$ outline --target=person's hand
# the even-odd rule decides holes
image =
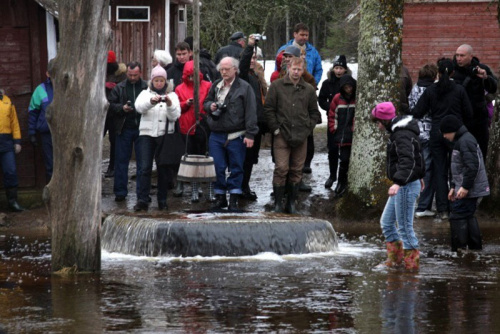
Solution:
[[[160,102],[161,97],[160,95],[157,95],[153,96],[150,100],[151,104],[154,105]]]
[[[254,46],[255,44],[255,38],[253,34],[251,34],[248,39],[247,44],[250,46]]]
[[[15,144],[14,146],[15,150],[15,154],[19,154],[20,153],[22,148],[20,144]]]
[[[35,148],[36,146],[37,148],[38,144],[37,140],[36,135],[31,135],[29,136],[30,142]]]
[[[210,108],[212,112],[217,110],[217,106],[216,103],[212,103],[210,107]]]
[[[420,192],[423,192],[425,188],[425,184],[424,179],[420,179],[421,188]]]
[[[251,148],[253,146],[254,142],[254,140],[253,139],[245,138],[244,137],[243,143],[245,144],[247,148]]]
[[[477,70],[477,75],[476,73],[477,77],[478,77],[482,79],[487,79],[488,76],[486,70],[481,68],[478,65]]]
[[[134,110],[134,108],[133,107],[128,105],[129,104],[126,104],[123,106],[123,110],[126,112],[130,112]]]
[[[468,193],[468,190],[462,187],[460,187],[457,193],[457,194],[456,198],[458,199],[462,199],[466,197]]]
[[[399,190],[400,186],[396,184],[395,184],[390,187],[388,193],[390,197],[391,195],[391,197],[396,195]]]
[[[191,98],[190,98],[186,100],[186,104],[189,106],[191,106],[194,102],[195,101]]]
[[[454,190],[455,192],[454,188],[451,188],[448,194],[448,200],[453,201],[455,201],[456,198],[455,197]]]

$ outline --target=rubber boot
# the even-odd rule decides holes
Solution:
[[[238,206],[238,202],[239,194],[230,194],[230,198],[228,207],[228,211],[231,212],[241,212],[241,211]]]
[[[402,264],[402,262],[404,255],[403,248],[403,244],[401,240],[397,240],[399,241],[390,242],[386,242],[387,255],[387,259],[385,263],[384,264],[388,267],[394,267]]]
[[[176,187],[173,191],[173,196],[176,197],[181,197],[183,195],[184,185],[182,181],[177,181],[176,186]]]
[[[335,191],[335,197],[342,197],[347,189],[347,169],[340,167],[339,170],[339,175],[337,185]]]
[[[198,193],[199,187],[199,183],[195,182],[194,182],[190,185],[192,186],[191,201],[193,203],[198,203],[199,201],[199,191]]]
[[[466,249],[468,241],[468,219],[449,219],[450,224],[451,238],[451,248],[452,252],[456,252],[458,248]]]
[[[468,235],[467,244],[470,250],[481,250],[482,248],[482,239],[480,231],[476,217],[471,217],[467,219]]]
[[[228,204],[227,199],[225,194],[216,194],[214,203],[211,207],[211,210],[220,210],[228,206]]]
[[[8,202],[8,207],[10,211],[16,212],[20,212],[25,211],[25,208],[24,208],[18,204],[17,199],[18,198],[17,193],[17,187],[15,188],[10,188],[6,189],[6,194]]]
[[[285,186],[281,186],[277,184],[273,185],[274,192],[275,204],[274,212],[279,213],[284,213],[284,209],[283,202],[285,191]]]
[[[410,270],[418,270],[419,268],[419,260],[420,258],[418,249],[405,249],[404,251],[404,255],[403,262],[404,260],[405,269]]]
[[[303,178],[298,185],[299,185],[298,189],[302,192],[310,192],[312,191],[312,187],[304,182]]]
[[[209,182],[208,187],[208,194],[207,201],[211,202],[212,204],[215,201],[214,186],[212,182]]]
[[[297,212],[295,204],[296,199],[298,194],[300,183],[296,184],[292,184],[291,183],[287,184],[287,197],[286,208],[286,212],[290,214],[296,214]]]

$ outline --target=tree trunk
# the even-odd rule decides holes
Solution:
[[[47,118],[52,134],[54,164],[53,177],[44,190],[44,199],[49,211],[52,228],[52,270],[57,271],[63,268],[75,266],[81,271],[100,271],[101,183],[101,168],[103,133],[107,102],[104,89],[107,58],[107,49],[110,43],[110,30],[108,20],[108,10],[109,0],[59,0],[60,48],[50,73],[54,87],[54,99],[47,113]]]
[[[490,130],[490,137],[486,162],[486,166],[490,188],[490,196],[486,197],[483,206],[491,213],[495,214],[500,213],[500,206],[498,206],[500,199],[500,119],[499,115],[500,109],[500,96],[497,96],[495,102],[495,111]]]
[[[370,207],[379,213],[387,199],[387,192],[391,183],[386,176],[386,151],[386,137],[370,120],[371,111],[378,102],[391,101],[398,107],[401,68],[402,64],[401,55],[402,44],[403,0],[362,0],[361,5],[360,38],[358,49],[359,66],[358,70],[357,97],[355,121],[355,129],[349,171],[349,193],[340,202],[338,208],[340,216],[344,216],[356,214],[365,215]]]

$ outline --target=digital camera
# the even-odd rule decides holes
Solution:
[[[215,120],[219,120],[220,116],[227,110],[227,106],[224,104],[220,102],[216,102],[217,109],[209,114]]]
[[[262,40],[264,41],[268,38],[265,36],[260,34],[254,33],[253,35],[255,39],[255,41],[259,41]]]

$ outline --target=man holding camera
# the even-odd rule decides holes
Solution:
[[[473,56],[473,48],[469,45],[463,43],[456,51],[454,58],[454,71],[452,77],[455,82],[465,87],[468,96],[473,108],[473,119],[471,123],[467,125],[468,130],[474,135],[480,147],[484,160],[486,157],[489,139],[488,118],[487,103],[485,93],[495,94],[497,89],[497,79],[487,65],[480,63],[479,59]]]
[[[109,99],[110,104],[109,109],[115,116],[116,137],[114,191],[116,202],[121,202],[125,200],[128,193],[128,168],[132,152],[132,146],[134,146],[136,156],[141,156],[138,152],[139,127],[141,114],[137,113],[134,106],[137,98],[142,91],[147,88],[147,82],[141,79],[142,73],[140,62],[131,62],[127,64],[127,79],[116,85],[111,92]],[[140,170],[140,160],[136,161],[137,170]],[[139,189],[139,182],[137,182],[137,189]]]
[[[236,59],[239,59],[242,52],[246,44],[246,37],[243,32],[235,32],[230,38],[231,42],[227,45],[219,49],[216,54],[214,58],[214,62],[217,66],[223,57],[232,57]]]
[[[307,152],[307,138],[312,132],[321,116],[318,109],[317,100],[315,89],[302,78],[305,67],[304,60],[299,57],[292,57],[289,63],[288,75],[273,82],[270,87],[264,105],[264,111],[269,130],[274,136],[273,146],[275,165],[273,180],[275,203],[275,212],[285,212],[282,204],[286,190],[287,195],[286,212],[296,214],[295,202],[302,177],[302,172]]]
[[[238,197],[242,194],[243,168],[247,148],[251,148],[254,143],[254,137],[258,132],[255,94],[251,86],[237,75],[239,71],[239,61],[231,57],[224,57],[217,66],[222,78],[214,82],[204,103],[204,108],[209,116],[207,121],[211,131],[209,142],[209,148],[210,154],[214,159],[217,180],[214,186],[216,200],[212,209],[217,210],[227,207],[229,211],[238,212]],[[230,195],[229,208],[226,196],[227,191]],[[230,175],[226,178],[226,171],[229,167]]]

